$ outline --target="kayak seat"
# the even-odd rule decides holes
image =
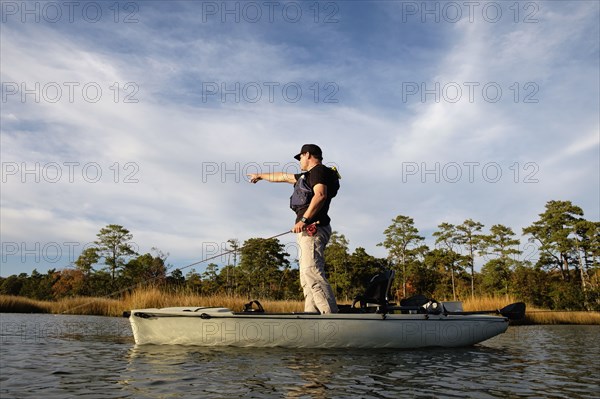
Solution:
[[[395,272],[392,270],[387,270],[374,276],[370,281],[364,293],[355,297],[351,308],[355,308],[358,303],[363,312],[385,312],[389,306],[396,305],[389,302],[389,295]]]
[[[245,304],[244,307],[243,313],[265,313],[264,309],[261,303],[257,300],[253,300],[248,303]],[[254,305],[258,306],[255,308],[252,306]]]

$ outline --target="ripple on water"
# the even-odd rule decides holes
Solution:
[[[262,398],[295,397],[333,398],[462,397],[492,398],[511,397],[594,398],[600,390],[597,360],[600,356],[600,326],[533,326],[511,327],[507,333],[474,347],[457,349],[395,350],[316,350],[213,348],[170,346],[134,346],[127,319],[80,316],[25,315],[1,315],[2,345],[0,349],[0,394],[1,398],[24,397],[64,398],[70,396],[83,396],[103,398],[129,397],[164,398],[204,397],[213,398],[248,397]]]

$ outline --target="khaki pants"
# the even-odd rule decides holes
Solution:
[[[334,313],[338,313],[338,308],[335,299],[333,291],[326,278],[324,268],[325,264],[324,253],[325,247],[331,235],[331,226],[319,227],[315,235],[311,237],[305,232],[297,233],[297,241],[299,245],[299,253],[300,282],[303,289],[305,300],[305,312]]]

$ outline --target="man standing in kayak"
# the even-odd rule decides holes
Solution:
[[[252,174],[248,175],[251,183],[255,183],[261,180],[294,184],[294,192],[290,201],[290,207],[296,212],[296,220],[292,232],[296,233],[300,251],[299,265],[300,269],[300,280],[305,299],[305,312],[337,313],[338,309],[333,291],[325,275],[325,265],[324,252],[332,231],[328,212],[331,200],[337,193],[339,186],[339,176],[336,171],[322,164],[322,152],[319,146],[312,144],[305,144],[294,158],[300,161],[301,174],[293,174],[282,172]]]

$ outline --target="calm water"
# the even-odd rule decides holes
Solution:
[[[600,326],[534,326],[510,327],[507,333],[474,347],[457,349],[400,350],[316,350],[207,348],[167,346],[134,346],[127,319],[84,316],[26,315],[1,314],[0,319],[1,326],[0,373],[0,398],[64,398],[78,396],[105,398],[132,397],[138,398],[247,397],[267,398],[288,397],[324,398],[475,397],[480,398],[507,397],[600,398]]]

